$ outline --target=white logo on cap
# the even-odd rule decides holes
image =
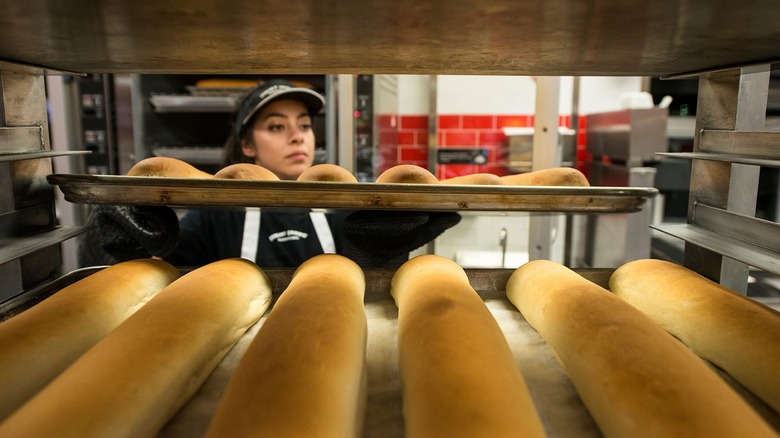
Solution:
[[[292,88],[286,85],[275,85],[265,90],[261,93],[260,92],[259,97],[261,100],[266,98],[267,96],[277,92],[278,91],[284,90],[290,88]]]

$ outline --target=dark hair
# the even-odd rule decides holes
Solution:
[[[242,148],[242,141],[236,136],[235,129],[231,129],[231,134],[223,145],[223,166],[239,163],[253,163],[255,162],[254,158],[244,155]],[[251,144],[253,143],[253,134],[251,130],[247,130],[244,134],[243,140]]]

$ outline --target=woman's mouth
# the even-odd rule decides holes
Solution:
[[[287,159],[296,160],[304,160],[308,158],[308,154],[304,152],[300,151],[301,152],[294,152],[286,156]]]

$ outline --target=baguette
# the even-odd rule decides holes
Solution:
[[[259,165],[248,163],[237,163],[224,167],[214,174],[214,178],[227,179],[250,180],[259,180],[263,181],[270,180],[279,180],[279,177],[269,170]]]
[[[769,425],[701,359],[644,314],[616,296],[560,264],[544,260],[535,260],[520,267],[511,274],[506,287],[508,298],[554,350],[587,408],[606,437],[630,437],[637,436],[660,437],[776,437]]]
[[[271,287],[265,274],[253,263],[240,259],[227,259],[198,268],[173,282],[88,351],[59,376],[0,425],[0,436],[15,437],[130,437],[153,436],[197,389],[234,343],[263,314],[271,299]]]
[[[720,367],[772,407],[775,411],[780,412],[780,313],[764,305],[728,289],[684,267],[666,261],[646,259],[630,262],[618,268],[610,277],[610,288],[615,294],[643,312],[699,355]]]
[[[206,437],[240,437],[257,436],[280,437],[361,437],[365,389],[365,354],[367,338],[367,323],[363,305],[365,281],[363,272],[357,264],[340,255],[322,254],[307,260],[295,272],[287,289],[282,293],[236,368],[207,432]]]
[[[440,181],[428,170],[419,166],[406,164],[404,165],[397,165],[390,168],[381,173],[376,179],[376,183],[389,183],[436,184]]]
[[[164,261],[149,259],[140,259],[120,263],[98,271],[66,287],[34,306],[0,324],[0,419],[4,418],[47,384],[92,346],[139,308],[155,294],[179,276],[179,271]]]
[[[455,184],[478,185],[503,185],[504,183],[502,179],[498,175],[487,173],[473,173],[475,174],[464,175],[446,179],[439,181],[443,184]]]
[[[401,377],[406,437],[493,437],[544,436],[544,430],[521,373],[498,324],[482,300],[470,285],[465,272],[457,263],[437,255],[422,255],[409,260],[398,269],[391,280],[391,293],[398,307],[399,372]]]
[[[340,166],[333,164],[318,164],[307,169],[296,179],[299,181],[319,181],[342,182],[357,182],[356,177],[346,169]]]
[[[578,169],[567,167],[559,167],[555,168],[544,169],[518,174],[504,176],[500,177],[502,181],[505,185],[523,186],[581,186],[586,187],[590,185],[586,177]]]
[[[180,178],[210,178],[214,176],[204,172],[185,162],[174,158],[166,157],[151,157],[142,160],[137,163],[127,172],[127,176],[161,177]]]

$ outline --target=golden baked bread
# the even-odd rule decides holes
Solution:
[[[545,260],[534,260],[523,265],[512,273],[506,286],[508,298],[553,349],[594,420],[606,437],[748,437],[777,437],[768,424],[723,380],[701,359],[647,316],[610,292],[558,263]]]
[[[357,182],[356,177],[346,169],[340,166],[333,164],[318,164],[307,169],[296,179],[299,181],[310,181],[341,182]]]
[[[502,176],[501,179],[505,185],[522,186],[588,186],[590,185],[586,177],[578,169],[567,167],[552,168],[511,175]]]
[[[278,176],[266,168],[256,164],[250,163],[237,163],[224,167],[214,174],[214,178],[248,180],[279,180]]]
[[[198,169],[190,164],[178,159],[167,157],[152,157],[141,160],[137,163],[127,172],[127,176],[163,177],[178,178],[210,178],[214,176]]]
[[[279,437],[361,437],[365,393],[365,356],[367,336],[367,323],[363,303],[365,280],[362,269],[346,257],[334,254],[322,254],[309,259],[297,268],[289,285],[276,302],[236,368],[207,432],[206,437],[233,437],[256,436]]]
[[[682,266],[661,260],[646,259],[629,262],[618,268],[610,277],[610,288],[615,294],[643,312],[684,343],[701,357],[708,360],[724,370],[772,407],[775,411],[780,412],[780,312],[728,289]]]
[[[402,388],[406,437],[539,437],[544,436],[543,426],[509,346],[498,324],[480,297],[471,286],[464,270],[454,261],[435,255],[422,255],[409,260],[398,269],[391,280],[391,293],[398,307],[398,334],[399,366]]]
[[[155,295],[179,276],[179,271],[164,261],[150,259],[140,259],[120,263],[98,271],[62,289],[36,305],[0,324],[0,411],[0,419],[4,418],[47,384],[92,346]]]
[[[265,313],[271,299],[271,285],[262,270],[253,263],[242,259],[226,259],[196,269],[174,281],[89,350],[40,392],[0,424],[0,437],[130,437],[153,436],[194,393],[240,336]]]
[[[424,168],[416,165],[403,164],[394,166],[386,170],[376,178],[376,183],[390,183],[433,184],[437,184],[439,181],[431,172]]]
[[[475,174],[464,175],[446,179],[440,181],[441,184],[455,184],[478,185],[503,185],[504,183],[502,179],[497,175],[489,173],[473,173]]]

